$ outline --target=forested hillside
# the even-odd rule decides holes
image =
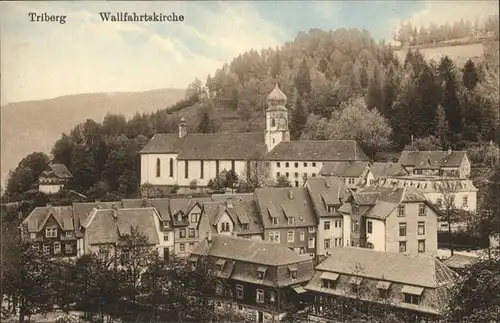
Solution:
[[[277,81],[287,96],[292,140],[301,138],[322,139],[357,139],[371,156],[382,150],[400,150],[408,145],[422,149],[478,149],[491,140],[498,142],[499,135],[498,41],[487,45],[484,58],[477,62],[469,61],[463,66],[457,66],[447,56],[438,62],[426,62],[418,52],[410,52],[403,63],[397,59],[392,48],[384,43],[376,43],[367,30],[347,29],[328,31],[314,29],[300,35],[280,48],[249,51],[237,57],[208,77],[205,84],[197,79],[187,91],[186,99],[169,108],[152,113],[138,114],[129,120],[119,115],[108,115],[102,123],[87,120],[59,139],[52,150],[52,161],[66,164],[75,177],[72,188],[93,198],[113,198],[137,195],[138,185],[138,153],[153,133],[177,131],[177,124],[181,115],[186,117],[192,132],[242,131],[262,131],[266,97]],[[27,191],[35,187],[39,167],[28,166],[48,160],[37,155],[27,157],[13,173],[7,185],[5,197],[11,200],[22,199]]]

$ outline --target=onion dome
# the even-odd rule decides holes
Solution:
[[[285,94],[280,89],[278,84],[276,84],[274,88],[269,95],[268,94],[267,101],[269,106],[268,111],[271,110],[285,110],[287,109],[283,106],[287,103],[287,98]]]

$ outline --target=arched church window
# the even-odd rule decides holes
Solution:
[[[274,127],[276,126],[276,122],[274,118],[272,118],[271,122],[271,126]]]
[[[157,158],[156,165],[156,177],[160,177],[161,173],[161,163],[159,158]]]
[[[174,159],[170,158],[169,165],[169,176],[172,177],[173,177],[173,160]]]

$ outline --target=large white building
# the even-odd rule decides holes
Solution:
[[[288,111],[286,107],[287,98],[277,84],[267,98],[268,106],[266,113],[266,128],[264,133],[236,133],[194,134],[188,133],[186,121],[181,119],[178,134],[155,134],[141,152],[141,185],[148,183],[157,187],[177,185],[181,187],[188,187],[194,179],[198,187],[207,186],[209,181],[215,178],[223,171],[233,170],[241,178],[246,178],[255,162],[263,162],[267,167],[270,179],[275,179],[279,176],[286,176],[294,186],[302,186],[305,177],[315,177],[322,167],[323,162],[338,161],[366,161],[370,160],[357,143],[352,140],[314,140],[290,141],[290,135],[288,123]]]

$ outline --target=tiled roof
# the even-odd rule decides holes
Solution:
[[[351,160],[356,161],[370,161],[369,157],[363,151],[356,141],[352,140],[302,140],[300,141],[294,141],[280,142],[278,145],[265,155],[265,160],[292,161],[347,161]]]
[[[319,173],[320,175],[327,176],[353,177],[358,177],[363,175],[364,171],[368,168],[369,164],[368,162],[324,162],[322,168]]]
[[[466,155],[466,151],[403,151],[400,156],[399,163],[405,166],[412,166],[416,168],[429,168],[452,167],[459,167],[461,164],[463,159]]]
[[[336,177],[317,177],[313,178],[308,178],[305,186],[309,193],[316,214],[320,217],[324,217],[329,215],[327,205],[339,206],[347,199],[351,192],[342,180]]]
[[[298,227],[315,226],[316,222],[313,207],[306,188],[260,188],[255,191],[257,204],[264,229],[276,227]],[[278,226],[272,224],[271,216],[276,216],[280,218]],[[294,217],[295,221],[293,225],[288,224],[287,217]]]
[[[263,230],[260,219],[256,203],[252,200],[248,201],[232,201],[232,208],[228,208],[225,201],[218,201],[204,202],[203,205],[205,213],[208,218],[211,225],[215,226],[218,220],[223,213],[226,212],[232,220],[235,226],[234,227],[235,232],[243,235],[250,234],[262,234]],[[246,222],[248,229],[246,230],[242,227]]]
[[[61,228],[62,230],[69,231],[74,231],[73,214],[71,206],[47,206],[45,207],[37,207],[23,220],[23,224],[27,225],[28,232],[38,232],[42,230],[47,220],[52,216]]]
[[[211,198],[215,201],[225,201],[229,198],[232,198],[234,202],[235,201],[253,201],[254,199],[254,194],[252,193],[226,193],[222,194],[212,194]]]
[[[94,208],[106,209],[110,209],[114,205],[120,208],[122,207],[122,201],[105,202],[95,201],[97,202],[92,202],[72,203],[73,212],[75,217],[75,222],[77,229],[86,220]]]
[[[183,139],[179,138],[178,134],[170,133],[163,133],[159,134],[155,134],[151,139],[141,151],[140,154],[149,153],[177,153],[181,150]]]
[[[444,264],[450,268],[459,269],[465,268],[465,267],[478,260],[478,257],[458,254],[454,254],[454,255],[447,259],[443,261]]]
[[[408,171],[399,163],[395,163],[387,162],[388,163],[380,162],[375,162],[370,166],[370,170],[375,179],[382,178],[380,177],[398,176],[402,176],[409,175]]]
[[[206,239],[199,243],[192,252],[192,254],[203,256],[206,255],[214,257],[262,265],[273,266],[282,266],[304,262],[304,258],[284,245],[271,242],[220,235],[213,235],[211,244]]]
[[[358,276],[387,281],[395,282],[417,286],[433,288],[449,284],[454,282],[456,275],[455,273],[438,260],[430,256],[422,255],[411,255],[400,253],[391,253],[362,248],[343,247],[330,249],[331,256],[316,267],[319,270],[343,274],[352,275],[357,274]]]
[[[144,234],[148,239],[151,244],[159,244],[158,229],[155,220],[156,215],[153,208],[135,208],[133,209],[99,209],[95,211],[90,220],[86,225],[85,233],[87,237],[89,244],[94,244],[117,243],[120,236],[130,233],[130,228],[133,227],[138,229],[140,233]],[[113,214],[116,213],[116,218]]]
[[[72,178],[73,176],[66,166],[63,164],[51,164],[50,167],[57,177],[67,179]]]
[[[185,138],[182,145],[181,150],[177,158],[179,160],[253,160],[260,159],[265,153],[266,149],[263,133],[219,133],[215,134],[188,134]]]

